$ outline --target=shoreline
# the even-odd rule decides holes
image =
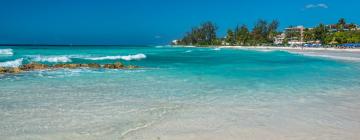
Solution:
[[[282,46],[278,47],[270,46],[219,46],[219,48],[226,48],[243,49],[263,49],[280,50],[294,50],[307,51],[305,50],[314,51],[330,51],[347,52],[360,52],[360,49],[354,48],[353,49],[347,48],[327,48],[321,47],[317,48],[303,47],[288,47]]]
[[[223,49],[221,48],[228,49],[248,50],[261,51],[285,51],[289,53],[298,54],[312,57],[316,57],[332,59],[337,60],[356,61],[360,61],[360,49],[356,48],[357,49],[344,48],[346,49],[334,48],[318,48],[298,47],[287,47],[261,46],[199,46],[199,48],[208,48]],[[196,46],[173,46],[175,47],[196,48],[198,47]]]
[[[239,49],[260,49],[277,50],[294,50],[307,51],[305,50],[314,51],[330,51],[347,52],[360,52],[360,48],[327,48],[321,47],[317,48],[305,47],[294,47],[278,46],[280,47],[274,46],[192,46],[172,45],[175,47],[196,48],[199,47],[218,48],[222,48]]]

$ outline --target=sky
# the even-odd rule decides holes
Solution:
[[[339,18],[345,18],[348,22],[352,22],[360,24],[360,14],[359,10],[360,0],[0,0],[0,44],[109,44],[129,44],[134,45],[157,44],[169,44],[171,40],[180,38],[193,27],[198,25],[206,21],[212,21],[219,27],[218,32],[218,36],[225,36],[225,31],[238,25],[245,24],[251,28],[258,19],[264,19],[269,21],[275,19],[280,22],[280,30],[291,25],[303,25],[306,27],[311,27],[321,23],[327,24],[336,23]]]

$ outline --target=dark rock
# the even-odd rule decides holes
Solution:
[[[38,63],[31,63],[29,64],[23,65],[19,67],[11,68],[0,67],[0,74],[13,73],[11,74],[19,73],[25,71],[40,70],[52,68],[54,69],[65,68],[73,69],[80,68],[101,68],[101,67],[101,65],[93,63],[91,64],[56,64],[52,66],[47,65]],[[132,65],[126,66],[119,62],[117,62],[113,64],[105,64],[102,68],[111,69],[132,69],[139,68],[138,66],[134,66]]]
[[[29,63],[31,64],[27,64],[20,67],[20,69],[24,71],[39,70],[48,69],[49,67],[48,65],[37,63]]]
[[[124,65],[122,63],[118,62],[117,62],[115,64],[114,62],[114,66],[117,70],[118,69],[124,68]]]
[[[80,66],[80,64],[67,64],[66,63],[65,68],[73,69],[81,67]]]
[[[0,67],[0,74],[2,74],[6,73],[6,69],[2,67]]]
[[[106,64],[102,67],[104,68],[109,69],[123,69],[125,67],[122,63],[118,62],[117,62],[113,64]]]
[[[57,64],[52,67],[54,68],[66,68],[73,69],[81,67],[81,64]]]
[[[88,64],[88,67],[91,68],[100,68],[102,67],[98,64],[92,63],[93,64]]]
[[[106,64],[102,66],[104,67],[102,68],[108,68],[108,69],[112,68],[112,64]]]
[[[56,64],[52,67],[55,68],[64,68],[65,66],[65,64]]]
[[[83,67],[86,68],[90,66],[87,64],[79,64],[80,67]]]
[[[6,73],[13,73],[14,74],[22,72],[24,70],[22,70],[18,67],[13,67],[15,68],[10,68],[6,69]]]
[[[117,62],[113,64],[106,64],[102,67],[104,68],[111,69],[123,69],[125,67],[122,63],[118,62]]]

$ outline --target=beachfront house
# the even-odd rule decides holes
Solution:
[[[179,40],[173,40],[172,43],[172,45],[178,45],[179,44]]]
[[[287,42],[290,46],[296,46],[303,45],[305,43],[304,40],[304,33],[305,27],[301,25],[300,26],[285,28],[285,34]]]
[[[274,39],[274,43],[275,45],[279,45],[284,44],[285,39],[286,35],[285,33],[281,33],[281,34],[275,36]]]

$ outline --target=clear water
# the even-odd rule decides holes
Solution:
[[[9,66],[28,63],[34,61],[50,64],[61,63],[111,63],[119,61],[128,64],[144,67],[136,70],[123,70],[63,69],[28,72],[14,75],[0,75],[0,139],[49,139],[53,140],[72,139],[139,139],[156,140],[160,139],[173,140],[225,139],[229,140],[250,139],[360,139],[360,63],[356,61],[347,61],[304,56],[283,51],[264,51],[200,48],[173,48],[166,46],[127,46],[39,47],[4,47],[0,47],[0,59],[0,65]],[[147,57],[138,57],[143,55]]]

